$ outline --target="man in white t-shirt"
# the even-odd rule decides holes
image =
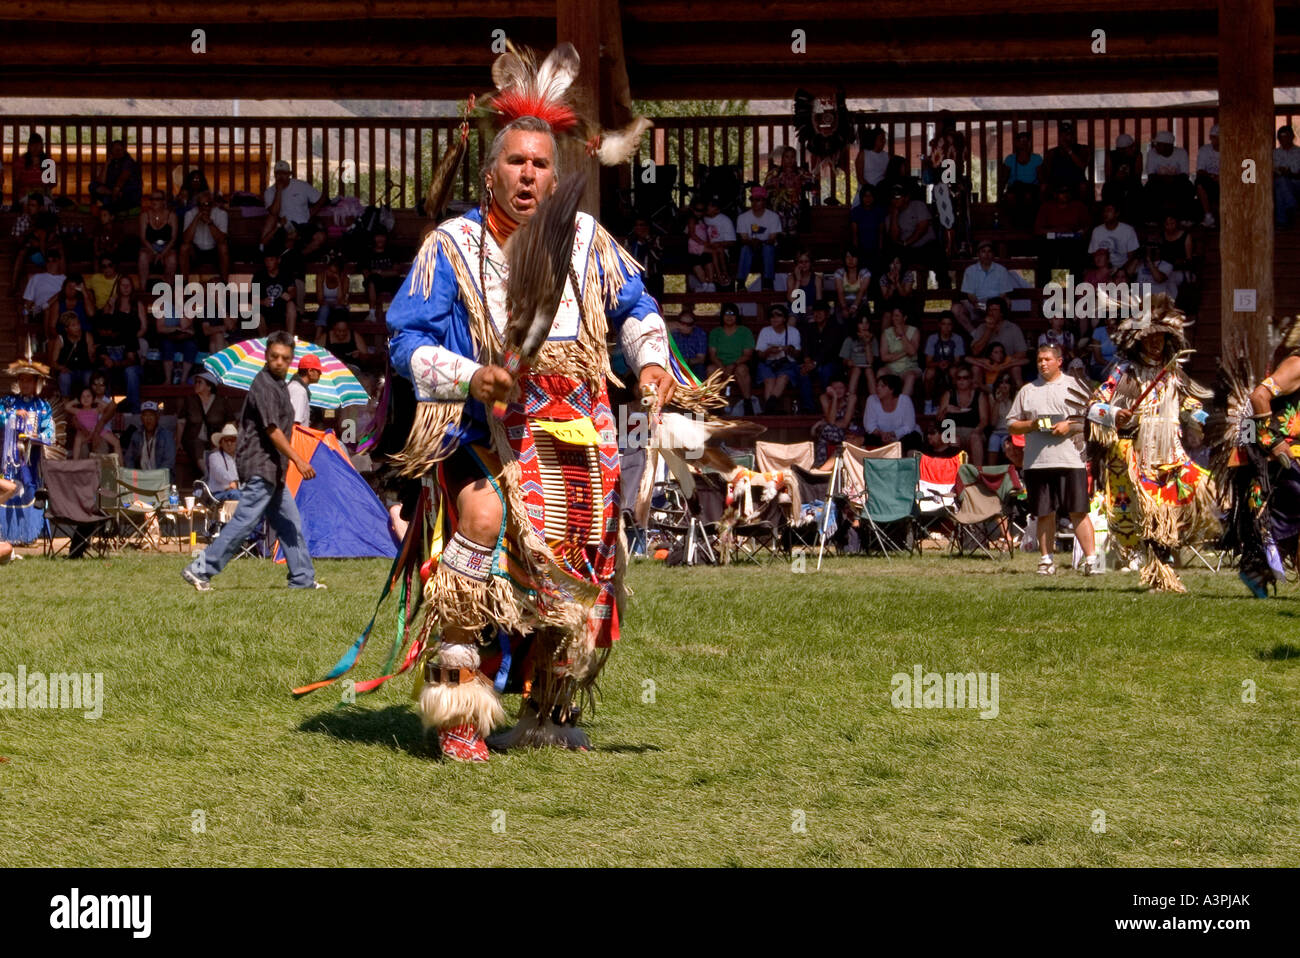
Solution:
[[[759,357],[757,372],[758,383],[764,387],[763,401],[767,413],[775,411],[768,405],[781,398],[790,383],[798,384],[800,376],[799,365],[802,358],[802,341],[798,330],[789,323],[789,312],[783,304],[773,304],[768,310],[770,325],[761,330],[757,338],[755,349]]]
[[[202,191],[196,198],[196,205],[185,213],[180,256],[180,272],[188,277],[191,267],[206,263],[217,266],[222,283],[226,282],[229,275],[229,251],[227,237],[229,229],[228,214],[214,204],[211,191]]]
[[[742,288],[746,283],[756,255],[761,256],[762,268],[762,288],[767,291],[774,288],[776,257],[776,245],[782,226],[780,215],[767,208],[767,190],[759,185],[751,190],[751,208],[738,216],[735,229],[736,236],[740,244],[740,251],[736,278]]]
[[[1169,130],[1162,130],[1157,133],[1145,160],[1147,179],[1144,195],[1148,220],[1159,223],[1165,215],[1173,214],[1181,220],[1187,218],[1190,199],[1194,191],[1188,176],[1189,170],[1188,158],[1186,150],[1175,146],[1174,134]]]
[[[966,300],[954,303],[952,311],[957,321],[968,333],[973,332],[975,309],[995,297],[1001,297],[1015,289],[1026,288],[1029,284],[1017,274],[1011,272],[995,260],[993,245],[989,240],[982,240],[978,246],[978,260],[965,269],[962,279],[961,290]]]
[[[1094,535],[1089,513],[1083,435],[1083,416],[1072,417],[1073,394],[1081,393],[1086,397],[1088,389],[1061,371],[1062,355],[1059,345],[1043,344],[1037,350],[1038,378],[1018,391],[1006,418],[1009,434],[1026,436],[1023,471],[1030,510],[1036,518],[1041,557],[1037,569],[1038,574],[1049,575],[1056,573],[1053,558],[1058,511],[1069,513],[1077,539],[1086,557],[1080,570],[1086,575],[1096,572]]]
[[[1279,129],[1277,136],[1279,147],[1273,151],[1275,220],[1279,228],[1288,226],[1300,200],[1300,147],[1296,147],[1294,132],[1291,126],[1285,125]]]
[[[274,165],[274,183],[263,193],[268,215],[262,231],[261,244],[265,246],[279,228],[299,234],[299,245],[303,256],[308,258],[325,240],[325,234],[313,220],[313,216],[326,201],[320,190],[292,176],[292,169],[286,161],[280,160]]]
[[[44,315],[61,291],[66,280],[63,270],[63,262],[61,250],[51,248],[46,255],[45,272],[32,274],[29,278],[23,293],[24,309],[26,315],[34,318]],[[54,329],[54,319],[47,318],[46,329]]]
[[[1215,228],[1220,193],[1219,186],[1220,159],[1219,146],[1219,127],[1216,122],[1209,131],[1210,142],[1201,146],[1198,151],[1197,168],[1195,183],[1198,199],[1205,215],[1201,224],[1208,228]]]
[[[1118,209],[1114,203],[1106,203],[1103,208],[1103,222],[1093,230],[1088,249],[1090,254],[1099,249],[1107,249],[1112,269],[1126,268],[1140,245],[1136,232],[1132,226],[1120,222],[1118,218]]]

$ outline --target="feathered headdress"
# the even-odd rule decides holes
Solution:
[[[1186,328],[1189,324],[1184,313],[1175,306],[1173,299],[1162,292],[1152,297],[1149,312],[1142,311],[1139,303],[1130,303],[1130,316],[1119,325],[1114,340],[1116,346],[1126,354],[1139,350],[1142,341],[1150,335],[1161,334],[1171,337],[1166,344],[1166,352],[1170,354],[1188,349]]]

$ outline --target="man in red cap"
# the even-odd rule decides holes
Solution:
[[[320,380],[323,370],[319,358],[314,354],[306,353],[299,362],[297,372],[287,387],[293,409],[295,425],[307,426],[309,422],[309,414],[310,387]]]
[[[739,214],[736,225],[736,234],[741,246],[737,278],[743,288],[747,281],[756,253],[761,256],[763,289],[774,289],[776,258],[776,241],[782,230],[781,217],[767,207],[768,192],[763,186],[756,186],[751,191],[751,209]]]

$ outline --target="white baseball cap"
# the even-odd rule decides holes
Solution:
[[[281,160],[276,162],[273,169],[275,173],[292,173],[292,168],[288,162],[283,160]]]
[[[1130,134],[1122,133],[1116,139],[1115,143],[1117,148],[1126,148],[1132,146],[1134,142],[1134,138]]]
[[[1172,132],[1166,129],[1158,132],[1155,137],[1155,142],[1157,143],[1173,145],[1175,142],[1174,136]]]

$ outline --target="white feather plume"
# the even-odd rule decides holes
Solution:
[[[643,134],[654,125],[646,117],[637,117],[632,123],[618,131],[606,131],[602,134],[597,153],[600,164],[607,166],[616,166],[625,162],[636,152]]]

